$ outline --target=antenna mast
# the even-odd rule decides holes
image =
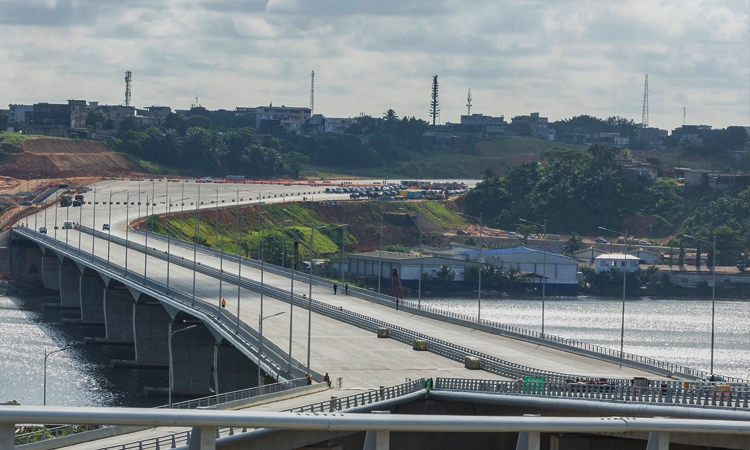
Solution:
[[[643,102],[642,125],[643,128],[648,128],[649,124],[648,97],[648,74],[645,75],[644,98]]]
[[[125,78],[126,87],[125,94],[125,106],[130,106],[131,98],[131,90],[132,72],[130,71],[126,71]]]
[[[468,92],[467,99],[467,103],[466,105],[468,109],[467,111],[467,115],[471,116],[472,97],[471,90],[469,87]]]
[[[310,103],[311,115],[315,114],[314,113],[314,80],[315,76],[314,69],[311,73],[311,82],[310,99]]]
[[[683,107],[683,125],[686,125],[686,107],[687,106]]]

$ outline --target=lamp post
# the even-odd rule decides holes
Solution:
[[[407,211],[407,214],[417,227],[419,231],[419,243],[418,247],[419,255],[419,265],[418,288],[418,309],[421,309],[421,286],[423,270],[422,253],[422,240],[423,234],[422,229],[419,225],[417,221],[409,214],[407,210],[403,208],[399,208],[400,210]],[[480,292],[481,290],[481,277],[480,279]],[[420,214],[417,212],[418,216]],[[481,306],[481,299],[480,304]],[[481,272],[481,266],[480,269]]]
[[[111,231],[111,222],[112,200],[112,196],[117,193],[126,192],[125,190],[114,192],[110,191],[109,196],[109,201],[108,224],[108,231],[107,254],[107,267],[109,267],[110,257],[110,253]],[[93,229],[95,235],[95,223]],[[94,211],[96,206],[94,205]]]
[[[341,263],[340,267],[341,271],[341,281],[342,285],[345,285],[344,259],[345,257],[345,230],[342,226],[342,248]],[[342,223],[346,224],[346,212],[345,203],[342,203],[343,213]]]
[[[714,373],[714,359],[715,337],[715,299],[716,277],[716,261],[717,257],[716,246],[716,236],[714,232],[713,242],[705,240],[688,235],[683,236],[687,238],[706,243],[712,246],[713,254],[712,277],[713,281],[712,292],[712,308],[711,331],[711,343],[710,366],[710,372],[712,376]]]
[[[624,346],[624,332],[625,310],[626,283],[628,264],[627,256],[628,238],[628,233],[627,228],[624,234],[617,231],[602,227],[599,227],[599,229],[617,234],[624,237],[625,245],[624,259],[623,266],[623,292],[622,303],[621,326],[621,334],[620,357],[623,358]]]
[[[479,262],[478,285],[478,312],[477,323],[481,322],[481,280],[483,264],[482,259],[482,213],[480,213],[479,217],[474,216],[462,213],[457,214],[475,219],[479,221]]]
[[[144,247],[145,245],[144,260],[144,285],[147,279],[147,268],[148,246],[148,238],[149,234],[148,225],[149,221],[148,212],[148,202],[149,200],[147,195],[146,219],[146,231],[145,242]],[[159,198],[165,197],[167,195],[162,195],[158,197],[152,197],[150,202],[153,202]],[[156,203],[151,203],[152,210],[152,214],[154,214],[154,208],[156,207]]]
[[[91,257],[92,255],[91,261],[94,262],[95,252],[95,243],[96,237],[95,233],[96,229],[96,225],[95,221],[96,215],[96,205],[97,207],[96,198],[97,189],[98,188],[94,187],[93,213],[92,222],[92,244]]]
[[[172,350],[172,339],[173,335],[197,327],[197,325],[191,325],[181,329],[172,332],[172,326],[173,322],[171,320],[168,325],[168,331],[169,333],[168,338],[169,360],[169,376],[168,399],[168,405],[171,410],[172,406],[172,401],[173,379],[173,373]]]
[[[200,196],[201,184],[198,184],[198,195],[196,203],[196,222],[194,234],[193,238],[194,242],[194,259],[193,272],[192,295],[192,305],[196,304],[195,303],[196,271],[197,251],[197,246],[199,234],[200,213],[199,209],[200,205]]]
[[[73,348],[70,346],[62,348],[51,351],[49,351],[45,347],[44,363],[43,376],[43,406],[46,406],[46,402],[47,382],[46,377],[47,379],[47,360],[51,355]]]
[[[541,336],[544,340],[545,330],[545,315],[546,293],[546,254],[547,232],[547,222],[545,218],[544,224],[534,222],[523,219],[519,219],[520,221],[531,224],[543,227],[544,235],[543,265],[543,275],[542,309],[542,317]]]
[[[311,324],[312,290],[313,254],[313,239],[315,230],[326,228],[326,226],[322,226],[315,228],[311,222],[310,248],[309,249],[309,279],[308,286],[309,284],[308,299],[308,325],[307,348],[307,373],[310,373],[311,347]]]
[[[129,227],[130,229],[129,220],[129,206],[131,197],[137,195],[140,197],[141,192],[136,192],[138,193],[128,194],[126,201],[126,234],[125,257],[125,275],[127,275],[128,267],[128,258],[129,240],[128,242],[129,234]],[[140,205],[140,201],[139,204]]]
[[[263,323],[266,319],[280,315],[285,313],[285,311],[283,311],[264,317],[259,314],[259,329],[260,335],[259,342],[258,365],[258,383],[259,387],[262,386],[261,367],[260,361],[262,356],[263,348]]]
[[[380,236],[379,259],[378,287],[378,292],[380,295],[381,291],[382,267],[382,253],[383,249],[384,215],[384,206],[381,202],[381,213]],[[421,273],[420,276],[421,279]]]

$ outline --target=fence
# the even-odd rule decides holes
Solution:
[[[676,382],[669,383],[653,382],[648,386],[574,383],[556,383],[514,382],[491,380],[474,380],[450,378],[436,378],[435,390],[442,390],[507,395],[522,395],[602,401],[676,405],[741,409],[747,410],[750,400],[749,390],[723,390],[723,387],[710,385],[685,387]]]

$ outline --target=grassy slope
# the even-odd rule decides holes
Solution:
[[[334,228],[340,223],[341,209],[318,205],[311,211],[307,205],[298,203],[264,205],[265,216],[276,225],[288,220],[284,233],[288,244],[296,238],[300,244],[300,252],[304,255],[309,253],[311,226],[316,229],[313,249],[323,257],[340,252],[342,235],[341,228]],[[348,227],[344,230],[347,250],[371,250],[379,245],[380,201],[348,202],[346,211]],[[406,202],[386,205],[386,213],[418,213],[442,228],[450,230],[465,226],[468,222],[456,213],[454,203],[447,201],[426,201],[422,202]],[[214,248],[224,248],[225,252],[235,253],[237,234],[237,223],[234,209],[228,208],[222,218],[221,210],[218,243],[215,237],[215,213],[209,210],[202,213],[198,234],[201,243]],[[414,226],[410,220],[395,224],[388,223],[384,237],[384,245],[392,244],[413,245]],[[250,214],[243,221],[239,237],[254,254],[260,235],[257,219],[257,212],[246,207],[241,210],[243,215]],[[196,222],[193,212],[185,212],[183,232],[180,232],[180,213],[173,213],[173,219],[169,220],[170,235],[189,241],[194,239]],[[165,235],[167,224],[162,221],[154,230]],[[330,227],[320,230],[316,228],[326,225]],[[267,227],[264,233],[270,233]],[[281,232],[278,227],[275,232]]]
[[[16,145],[24,141],[37,138],[54,139],[68,139],[66,138],[54,137],[50,136],[34,135],[28,135],[16,133],[0,132],[0,143],[5,143],[13,145]]]
[[[494,136],[478,141],[474,149],[431,149],[423,153],[405,155],[404,159],[379,167],[347,169],[310,165],[305,168],[302,175],[325,178],[348,177],[352,176],[381,178],[387,176],[391,179],[404,178],[472,178],[480,176],[485,169],[490,167],[500,174],[504,174],[514,166],[520,163],[534,158],[539,152],[557,147],[568,148],[579,148],[562,143],[546,141],[538,139],[503,136]]]

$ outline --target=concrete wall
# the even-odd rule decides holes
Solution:
[[[27,240],[16,239],[11,243],[12,247],[4,247],[0,248],[0,274],[5,275],[32,277],[41,277],[42,273],[42,252],[36,244]]]
[[[214,354],[215,338],[205,325],[200,323],[197,327],[186,331],[174,334],[172,338],[172,345],[174,382],[173,386],[175,392],[184,393],[194,393],[200,395],[204,395],[210,391],[211,370],[214,363]],[[184,326],[173,327],[173,332]]]
[[[104,311],[106,334],[106,340],[116,342],[134,342],[133,311],[134,298],[130,292],[126,289],[107,288],[104,293]]]
[[[215,360],[214,365],[216,373],[216,393],[219,394],[248,388],[258,386],[258,369],[256,364],[255,364],[234,346],[227,344],[223,344],[215,346]]]
[[[43,284],[46,289],[57,291],[60,289],[60,270],[61,264],[57,256],[53,255],[49,256],[42,256],[42,274]]]
[[[104,292],[106,287],[101,278],[97,274],[92,276],[81,276],[79,289],[80,295],[81,315],[81,319],[86,322],[104,323]]]
[[[61,265],[59,269],[60,276],[59,274],[61,304],[65,306],[77,307],[81,307],[80,292],[80,281],[81,273],[77,266],[73,265]]]
[[[133,323],[135,347],[135,359],[138,364],[168,366],[169,362],[169,352],[168,345],[169,325],[171,318],[162,305],[157,302],[139,303],[133,303]]]

